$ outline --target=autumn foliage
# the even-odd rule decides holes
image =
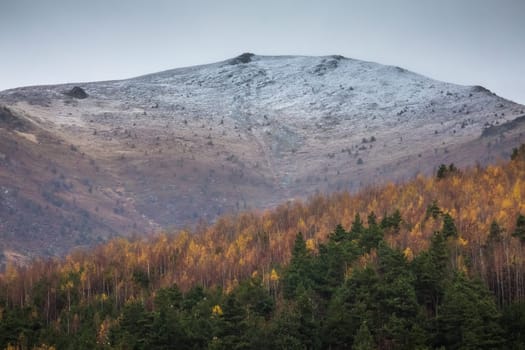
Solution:
[[[319,247],[339,225],[348,231],[357,218],[375,217],[385,227],[385,239],[391,247],[403,252],[409,262],[427,249],[435,232],[441,230],[451,246],[450,266],[470,276],[479,276],[496,296],[499,306],[525,300],[525,221],[519,213],[525,213],[525,162],[516,159],[510,162],[485,168],[478,167],[452,172],[438,178],[421,176],[402,184],[390,184],[364,189],[356,194],[345,192],[328,195],[319,194],[306,201],[290,201],[266,212],[248,212],[221,217],[213,225],[199,225],[195,229],[160,233],[148,238],[116,239],[88,251],[77,251],[62,259],[37,260],[28,266],[9,265],[0,278],[0,299],[5,307],[30,307],[49,324],[66,324],[68,334],[78,328],[81,316],[70,314],[65,322],[59,318],[73,305],[110,305],[118,310],[131,301],[139,300],[151,307],[157,290],[176,284],[184,292],[197,285],[207,288],[217,287],[227,292],[232,290],[242,281],[257,275],[266,290],[274,294],[279,288],[281,272],[290,259],[298,231],[303,234],[307,251],[315,255]],[[100,327],[110,327],[110,321],[99,320]],[[223,311],[218,307],[215,312],[219,314]]]

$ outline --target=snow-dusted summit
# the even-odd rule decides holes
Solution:
[[[91,193],[74,195],[75,188],[58,188],[52,193],[65,201],[73,201],[95,219],[118,231],[115,221],[132,220],[139,228],[158,224],[162,226],[193,222],[202,217],[210,219],[223,212],[253,207],[269,207],[289,198],[304,197],[317,191],[354,190],[364,185],[414,176],[417,172],[430,173],[438,164],[454,162],[461,166],[478,162],[485,163],[505,155],[518,143],[524,141],[522,119],[524,107],[499,97],[479,86],[463,86],[437,81],[400,68],[335,56],[314,57],[292,56],[260,56],[247,53],[232,59],[212,64],[164,71],[127,80],[19,88],[0,92],[0,104],[30,125],[21,131],[0,126],[0,131],[18,139],[19,145],[38,146],[39,152],[44,152],[49,142],[62,142],[67,151],[82,155],[75,166],[61,156],[46,155],[46,159],[61,167],[65,179],[91,184]],[[110,217],[94,210],[101,197],[116,202]],[[14,170],[3,170],[0,186],[12,188]],[[80,162],[89,162],[97,171],[76,173]],[[45,203],[50,200],[27,194],[34,201]],[[59,175],[50,173],[47,184]],[[502,125],[513,126],[498,129]]]

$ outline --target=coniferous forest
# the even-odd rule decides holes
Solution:
[[[356,194],[317,195],[305,202],[289,202],[266,212],[248,212],[221,218],[211,225],[201,224],[190,230],[160,233],[149,238],[115,239],[91,250],[74,252],[63,259],[42,259],[25,266],[9,265],[0,278],[0,348],[15,349],[419,349],[525,349],[525,150],[523,146],[513,152],[511,161],[494,166],[459,169],[452,165],[442,165],[433,177],[418,176],[406,183],[367,188]]]

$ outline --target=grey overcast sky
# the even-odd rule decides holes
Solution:
[[[266,55],[318,55],[339,54],[349,57],[400,66],[436,79],[467,85],[482,85],[503,97],[525,104],[525,0],[241,0],[34,0],[0,0],[0,90],[27,85],[118,79],[179,67],[214,62],[248,52]]]

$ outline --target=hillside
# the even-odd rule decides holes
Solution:
[[[26,267],[10,266],[0,280],[0,301],[5,307],[0,324],[0,342],[20,345],[20,339],[27,339],[28,344],[53,344],[60,347],[91,348],[148,347],[173,344],[186,348],[222,348],[242,344],[248,349],[273,348],[344,348],[364,342],[377,349],[407,349],[469,346],[481,349],[518,348],[525,340],[521,333],[525,311],[525,257],[523,247],[525,236],[525,145],[513,153],[513,160],[499,165],[464,169],[448,167],[431,177],[420,176],[403,184],[367,188],[356,194],[344,192],[327,196],[317,195],[305,202],[289,202],[266,212],[249,212],[222,217],[212,226],[200,226],[194,232],[183,231],[130,240],[119,238],[92,250],[75,252],[62,260],[39,260]]]
[[[270,208],[285,200],[340,190],[355,191],[367,185],[412,178],[418,173],[431,174],[439,163],[454,163],[461,166],[490,163],[508,156],[512,147],[525,139],[524,107],[499,97],[482,87],[462,86],[436,81],[400,68],[336,56],[314,57],[282,56],[271,57],[244,54],[236,58],[208,65],[176,69],[126,80],[63,85],[27,87],[0,92],[0,143],[0,240],[5,256],[22,261],[28,256],[64,254],[73,247],[90,245],[133,232],[151,232],[163,227],[193,225],[198,220],[213,220],[222,214],[253,208]]]

